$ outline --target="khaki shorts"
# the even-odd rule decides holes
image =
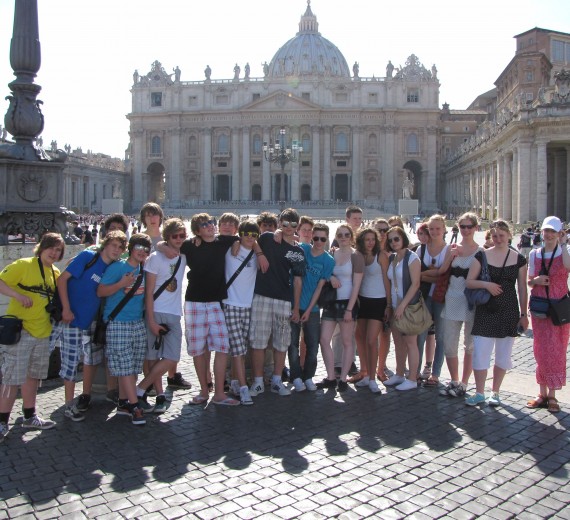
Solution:
[[[12,345],[0,345],[0,359],[2,359],[2,384],[6,385],[19,386],[25,383],[27,378],[38,379],[46,379],[48,371],[50,354],[49,345],[49,337],[43,338],[37,338],[29,334],[26,330],[22,330],[20,341],[16,344]]]

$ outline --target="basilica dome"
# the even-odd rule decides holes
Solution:
[[[337,47],[318,32],[318,23],[316,17],[311,10],[309,0],[306,11],[299,22],[299,31],[296,36],[288,41],[279,49],[270,62],[267,76],[275,78],[290,76],[325,76],[345,78],[350,79],[349,67],[343,55]]]

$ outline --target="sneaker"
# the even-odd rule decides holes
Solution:
[[[359,370],[356,365],[355,362],[353,362],[350,367],[348,374],[349,376],[353,376],[359,373]]]
[[[245,405],[246,406],[255,404],[251,398],[249,390],[247,386],[245,386],[239,389],[239,396],[241,405]]]
[[[132,419],[132,424],[137,425],[146,425],[146,419],[145,419],[143,410],[138,406],[134,406],[131,413]]]
[[[470,397],[466,398],[465,403],[466,405],[471,406],[475,406],[479,404],[484,403],[486,399],[484,394],[478,393],[476,393],[476,394]]]
[[[285,366],[282,371],[282,382],[289,382],[290,380],[290,370],[289,368]]]
[[[113,390],[109,390],[106,394],[106,401],[110,402],[116,405],[116,407],[119,403],[118,404],[119,398],[119,394],[118,390],[114,389]]]
[[[450,381],[447,385],[439,390],[439,395],[449,397],[451,396],[456,397],[451,392],[455,390],[456,387],[459,383],[452,381]]]
[[[22,427],[24,428],[42,430],[47,430],[53,428],[56,423],[50,420],[45,420],[35,414],[34,416],[28,419],[24,419],[22,423]]]
[[[449,390],[449,395],[453,397],[461,397],[465,396],[467,388],[466,385],[461,382],[460,382],[455,386]]]
[[[343,381],[341,379],[338,383],[337,388],[338,392],[345,392],[348,390],[349,386],[347,381]]]
[[[322,381],[316,384],[317,389],[321,389],[336,388],[337,386],[337,380],[335,379],[330,379],[324,378]]]
[[[432,371],[432,363],[426,363],[420,375],[420,378],[424,380],[428,380],[431,375]]]
[[[9,430],[8,427],[8,425],[6,423],[0,422],[0,443],[2,443],[7,435]]]
[[[167,377],[167,383],[170,387],[178,389],[188,389],[192,388],[192,384],[184,379],[180,372],[176,372],[174,378]]]
[[[293,380],[293,386],[296,392],[301,392],[306,390],[306,387],[302,380],[299,378],[297,378]]]
[[[264,393],[264,388],[265,390],[264,383],[262,382],[260,383],[255,383],[250,387],[249,391],[250,395],[254,397],[260,395],[258,394]]]
[[[153,384],[151,384],[147,389],[145,393],[146,393],[147,396],[151,396],[152,397],[157,396],[157,393],[155,388]]]
[[[403,382],[395,387],[397,391],[406,391],[410,390],[417,389],[417,383],[416,381],[412,381],[406,378]]]
[[[64,412],[64,416],[71,419],[72,421],[77,422],[83,421],[85,419],[85,415],[77,410],[77,407],[74,405],[70,406],[67,406]]]
[[[496,407],[501,405],[501,402],[500,397],[498,392],[492,392],[492,393],[488,400],[488,405]]]
[[[161,414],[166,412],[168,408],[165,395],[160,395],[156,397],[153,413],[157,414]]]
[[[317,390],[317,385],[313,382],[312,378],[305,380],[304,383],[307,390],[312,392]]]
[[[374,379],[373,379],[369,381],[369,385],[368,386],[371,392],[374,393],[381,393],[381,390],[378,385]]]
[[[131,416],[131,411],[129,407],[128,402],[126,403],[122,403],[118,405],[116,410],[115,415],[124,416]]]
[[[79,412],[85,412],[89,409],[91,400],[91,396],[87,394],[80,394],[77,400],[76,407]]]
[[[240,397],[240,391],[241,387],[238,380],[232,380],[230,384],[229,393],[235,397]]]
[[[281,380],[277,383],[273,382],[271,385],[271,392],[279,394],[281,396],[287,396],[291,394],[291,391],[287,388],[286,388]]]
[[[395,374],[394,374],[384,382],[385,387],[386,386],[395,386],[400,384],[404,382],[406,379],[402,376]]]
[[[149,403],[148,402],[146,396],[144,396],[138,398],[138,402],[136,406],[141,409],[142,409],[143,412],[148,413],[152,412],[154,410],[154,406]]]
[[[355,383],[355,386],[358,387],[368,387],[370,382],[370,378],[367,376],[365,377],[364,377],[359,381]]]

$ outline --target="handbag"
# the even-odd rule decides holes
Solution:
[[[0,344],[11,345],[18,343],[21,337],[21,332],[23,328],[23,320],[13,315],[4,315],[0,317]]]
[[[550,312],[550,300],[547,298],[531,295],[529,301],[529,310],[533,317],[541,319],[544,319],[548,317]]]
[[[552,323],[556,326],[561,326],[570,323],[570,297],[567,293],[563,298],[556,300],[550,300],[550,316]]]
[[[475,289],[464,288],[464,293],[467,299],[469,310],[472,310],[474,306],[481,305],[486,305],[486,310],[489,314],[493,314],[499,310],[499,306],[496,297],[492,296],[490,292],[486,289],[479,288]],[[478,280],[488,282],[492,282],[485,252],[480,252],[481,266],[481,271]],[[501,269],[499,278],[496,283],[500,284],[502,279],[503,273],[510,252],[509,248]],[[479,254],[475,256],[477,258]]]
[[[104,347],[106,346],[106,338],[107,324],[104,320],[101,312],[99,312],[97,317],[96,324],[93,336],[93,343],[99,346]]]
[[[442,304],[445,302],[445,297],[449,284],[451,273],[451,267],[446,272],[439,276],[435,284],[434,290],[432,296],[432,301]]]
[[[392,325],[402,334],[410,336],[417,335],[426,330],[434,323],[430,312],[423,298],[421,291],[418,291],[417,301],[407,305],[401,318],[397,320],[393,320]],[[395,254],[392,262],[393,276],[393,281],[396,291],[398,295],[398,286],[396,268],[397,255]],[[406,284],[404,281],[403,294],[405,295],[407,291]],[[404,262],[407,262],[407,257],[404,257]]]
[[[317,303],[320,308],[327,308],[331,304],[337,300],[337,289],[333,288],[331,282],[327,281],[322,287]]]

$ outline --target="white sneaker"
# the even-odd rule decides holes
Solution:
[[[306,386],[300,378],[295,378],[292,383],[296,392],[301,392],[306,390]]]
[[[24,419],[22,423],[22,427],[24,428],[41,430],[45,430],[53,428],[56,423],[50,420],[43,419],[35,414],[34,416],[28,419]]]
[[[307,390],[312,392],[317,390],[317,386],[316,385],[313,381],[312,379],[308,379],[304,381],[305,386]]]
[[[371,392],[374,393],[381,393],[381,390],[375,380],[370,380],[368,386]]]
[[[240,385],[238,380],[231,380],[229,393],[233,395],[235,397],[240,397]]]
[[[253,405],[254,403],[252,399],[251,398],[249,390],[246,386],[239,388],[239,396],[241,405]]]
[[[405,391],[410,390],[417,389],[417,383],[408,379],[407,379],[395,388],[397,389],[395,390],[401,391]]]
[[[264,393],[264,383],[263,382],[259,383],[253,383],[249,390],[250,395],[254,397],[260,395],[258,394]]]
[[[279,383],[272,383],[271,388],[271,392],[279,394],[281,396],[288,396],[292,393],[291,392],[288,388],[285,387],[282,381],[277,382]]]
[[[393,386],[398,385],[406,381],[406,379],[402,376],[395,374],[388,379],[384,382],[385,387],[386,386]]]
[[[365,377],[364,377],[359,381],[355,383],[355,386],[358,387],[365,387],[369,386],[370,380],[371,379],[367,376]]]

